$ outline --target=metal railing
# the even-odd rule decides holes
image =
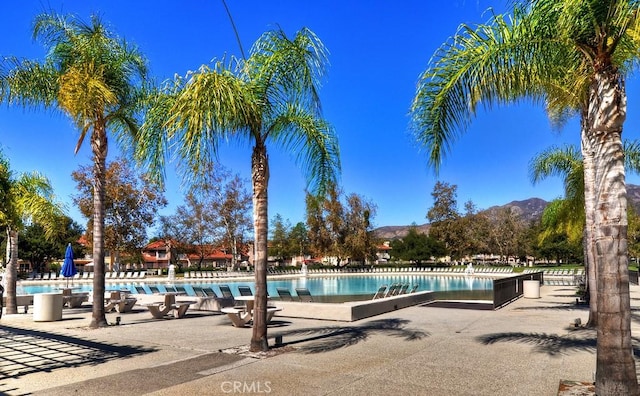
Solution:
[[[633,270],[629,269],[629,280],[630,284],[639,285],[639,270]]]
[[[497,309],[522,296],[523,292],[523,282],[526,280],[538,280],[541,285],[544,283],[543,272],[535,272],[506,278],[496,279],[493,282],[493,308]]]

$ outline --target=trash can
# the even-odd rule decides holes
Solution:
[[[34,311],[33,316],[33,320],[37,322],[40,321],[58,321],[62,319],[63,297],[62,293],[39,293],[33,295],[33,307]]]
[[[540,282],[537,280],[524,280],[523,283],[523,297],[526,298],[540,298]]]

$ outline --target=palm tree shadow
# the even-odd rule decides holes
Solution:
[[[572,336],[561,336],[556,334],[538,333],[508,332],[502,333],[489,334],[477,337],[478,341],[485,345],[489,345],[501,342],[511,342],[525,344],[529,344],[534,346],[534,351],[547,354],[553,356],[558,355],[567,354],[573,351],[587,351],[592,353],[596,353],[596,336],[580,338]]]
[[[367,322],[359,326],[331,326],[316,328],[308,328],[286,331],[273,334],[276,339],[280,338],[284,339],[292,337],[302,337],[304,338],[280,344],[284,346],[301,343],[307,343],[297,349],[305,353],[316,353],[332,351],[354,345],[364,341],[374,334],[382,334],[390,336],[403,338],[407,341],[419,340],[431,334],[420,330],[404,328],[411,321],[402,319],[384,319]]]
[[[555,302],[551,303],[547,306],[539,306],[521,307],[513,308],[513,310],[527,311],[528,310],[576,310],[581,311],[588,310],[588,305],[577,305],[574,300],[570,302]]]
[[[157,349],[134,346],[128,346],[103,343],[66,335],[2,325],[0,329],[0,355],[5,362],[4,369],[0,371],[0,380],[12,377],[17,377],[36,372],[50,372],[57,369],[63,368],[87,366],[94,366],[108,361],[122,359],[152,352]]]
[[[588,334],[581,336],[567,335],[563,336],[555,334],[539,333],[508,332],[502,333],[489,334],[477,337],[477,340],[484,345],[491,345],[500,342],[509,342],[532,345],[535,352],[547,354],[551,356],[562,355],[566,355],[572,352],[586,351],[592,353],[596,353],[597,344],[595,330],[583,328],[577,328],[574,332],[584,332]],[[632,337],[634,354],[636,357],[640,356],[640,339]]]

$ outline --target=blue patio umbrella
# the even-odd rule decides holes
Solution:
[[[67,279],[67,288],[68,286],[68,278],[71,278],[75,276],[77,272],[74,262],[74,257],[72,248],[70,242],[66,249],[64,261],[61,270],[61,275]]]

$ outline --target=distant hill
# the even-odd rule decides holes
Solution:
[[[507,204],[500,206],[494,206],[489,208],[484,212],[492,212],[509,207],[527,222],[535,221],[539,220],[548,202],[539,198],[531,198],[523,201],[513,201]]]
[[[391,240],[395,239],[402,238],[407,234],[409,229],[411,225],[405,226],[388,226],[380,227],[374,230],[375,236],[385,240]],[[421,225],[416,225],[419,233],[428,233],[430,226],[429,224],[425,224]]]
[[[530,199],[519,201],[513,201],[504,205],[491,207],[485,210],[490,212],[505,208],[510,207],[522,216],[527,222],[532,221],[536,221],[541,217],[542,213],[548,202],[539,198],[530,198]],[[391,240],[404,237],[407,233],[410,225],[404,226],[388,226],[380,227],[374,230],[375,235],[380,238],[386,240]],[[627,184],[627,198],[629,203],[633,205],[636,211],[640,213],[640,185]],[[429,224],[417,225],[418,232],[427,233],[430,226]]]

